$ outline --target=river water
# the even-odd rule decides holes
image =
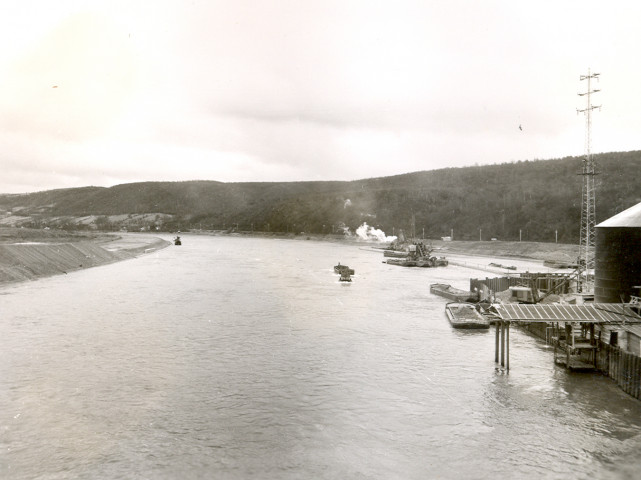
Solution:
[[[429,283],[446,282],[465,289],[470,277],[486,275],[463,267],[411,269],[385,265],[381,253],[353,245],[297,240],[185,236],[182,247],[171,247],[131,260],[0,289],[0,477],[13,479],[120,478],[312,479],[541,478],[637,478],[641,462],[641,405],[600,374],[570,374],[553,364],[552,353],[544,343],[515,328],[511,332],[509,375],[494,364],[494,331],[453,331],[444,315],[444,299],[429,294]],[[352,284],[341,284],[331,268],[339,261],[357,270]]]

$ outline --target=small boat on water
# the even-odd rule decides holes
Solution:
[[[341,265],[339,262],[338,265],[334,266],[334,272],[340,274],[341,274],[345,271],[350,275],[354,275],[355,273],[354,269],[350,269],[347,265]]]
[[[474,304],[463,302],[449,302],[445,307],[448,318],[451,324],[454,328],[465,329],[489,329],[490,325],[490,321],[478,312]]]
[[[181,240],[179,236],[177,236],[174,240],[174,245],[180,245],[182,244]]]
[[[342,282],[352,282],[351,276],[348,270],[343,270],[340,275],[339,281]]]
[[[430,293],[435,294],[453,301],[460,302],[468,302],[477,300],[477,293],[456,288],[448,284],[440,284],[430,284]]]
[[[515,266],[507,266],[502,264],[494,263],[490,263],[489,266],[511,270],[515,270],[518,268]]]

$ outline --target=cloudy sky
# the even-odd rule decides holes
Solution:
[[[190,0],[175,1],[153,0],[23,0],[0,5],[0,114],[0,193],[14,193],[89,185],[106,186],[137,181],[202,179],[224,181],[349,180],[441,168],[580,155],[584,152],[585,120],[575,109],[585,107],[586,82],[579,79],[590,70],[601,74],[592,103],[604,107],[593,114],[592,152],[641,150],[641,28],[641,2],[566,1],[352,0]]]

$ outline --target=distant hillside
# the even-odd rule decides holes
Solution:
[[[118,230],[122,228],[170,231],[194,229],[213,230],[248,230],[278,232],[332,233],[348,227],[352,232],[365,222],[391,235],[402,229],[406,234],[436,238],[454,233],[456,240],[496,239],[507,240],[554,241],[556,232],[559,242],[578,243],[580,223],[582,178],[580,157],[568,157],[563,159],[527,161],[477,167],[451,168],[345,182],[321,182],[225,183],[210,181],[131,183],[108,188],[94,187],[54,190],[18,195],[0,195],[1,224],[45,228]],[[641,201],[636,172],[641,171],[641,151],[596,154],[597,221],[601,221]]]

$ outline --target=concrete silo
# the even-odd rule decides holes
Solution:
[[[639,295],[639,286],[641,286],[641,202],[601,223],[596,226],[594,302],[617,303],[629,301],[631,295]]]

